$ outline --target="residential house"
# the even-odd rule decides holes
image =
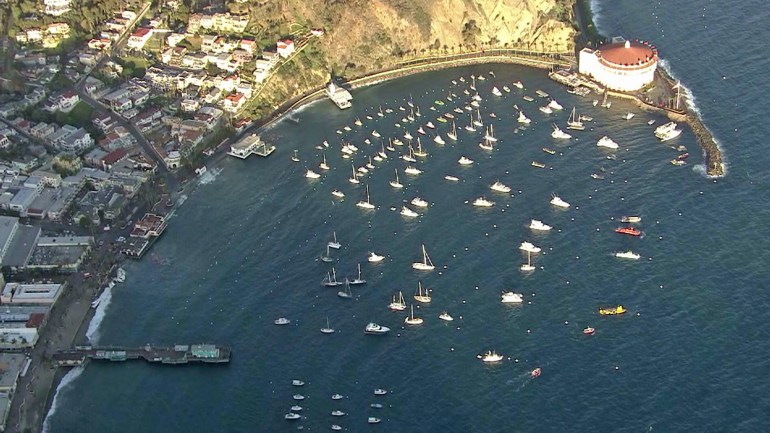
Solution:
[[[128,39],[127,46],[132,49],[141,50],[151,37],[153,33],[153,29],[145,27],[139,27]]]
[[[223,108],[224,110],[229,112],[234,113],[240,110],[245,103],[246,99],[244,95],[239,93],[236,93],[226,96],[222,102]]]
[[[41,122],[33,126],[29,131],[30,135],[39,139],[44,139],[55,131],[54,125],[45,123],[46,122]]]
[[[49,98],[44,107],[45,110],[51,112],[56,112],[58,111],[67,113],[73,109],[80,101],[79,95],[73,90],[69,90],[57,95],[53,95]]]
[[[43,0],[44,7],[44,11],[47,15],[56,16],[60,16],[71,10],[70,0]]]
[[[291,40],[287,39],[285,40],[279,40],[277,43],[277,51],[281,58],[287,58],[292,55],[295,51],[295,43]]]
[[[86,149],[94,144],[94,142],[89,133],[84,128],[78,128],[78,129],[57,142],[57,148],[61,149],[62,151],[76,153]]]

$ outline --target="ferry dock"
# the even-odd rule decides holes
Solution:
[[[231,145],[231,150],[227,153],[230,155],[240,159],[247,159],[250,155],[255,154],[262,157],[267,157],[275,151],[275,146],[273,145],[268,146],[261,138],[258,134],[251,134],[244,137],[235,143]]]
[[[175,345],[170,347],[146,345],[138,348],[131,348],[110,346],[108,347],[76,346],[72,349],[58,351],[52,356],[57,367],[74,367],[82,365],[89,359],[117,362],[142,359],[148,362],[175,365],[194,363],[213,363],[218,364],[229,363],[231,354],[231,347],[209,344],[198,344],[194,345]]]

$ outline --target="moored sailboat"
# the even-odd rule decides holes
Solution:
[[[435,267],[433,263],[428,255],[424,243],[422,246],[422,262],[416,262],[412,263],[412,268],[416,270],[420,270],[427,271],[433,270]]]

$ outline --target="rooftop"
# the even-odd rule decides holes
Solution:
[[[602,45],[598,50],[601,54],[601,58],[610,63],[618,65],[628,66],[632,66],[647,62],[657,58],[657,52],[654,47],[645,43],[630,41],[626,41]]]

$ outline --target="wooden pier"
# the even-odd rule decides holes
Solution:
[[[230,347],[207,344],[198,344],[196,345],[176,345],[169,347],[147,345],[139,348],[109,347],[77,346],[72,349],[59,351],[54,354],[53,359],[57,366],[64,367],[71,367],[83,365],[88,359],[118,362],[140,359],[150,362],[172,365],[195,363],[229,363],[231,352]]]

